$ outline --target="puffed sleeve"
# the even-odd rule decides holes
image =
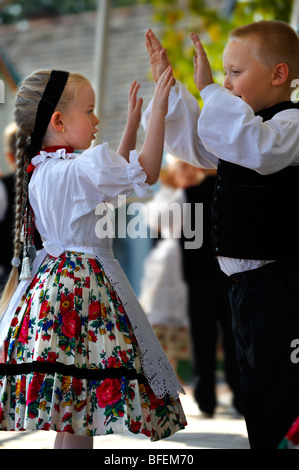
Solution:
[[[117,199],[120,194],[128,196],[134,191],[138,197],[143,197],[149,192],[149,186],[146,182],[147,176],[140,164],[138,160],[138,153],[134,150],[130,152],[129,163],[121,156],[109,148],[108,144],[105,143],[89,149],[85,151],[76,158],[76,172],[77,182],[82,192],[89,198],[95,199],[99,202],[103,201],[112,203],[113,205],[117,205]]]
[[[168,112],[165,118],[165,137],[164,148],[166,152],[196,167],[211,168],[216,168],[218,163],[218,158],[206,150],[201,141],[197,133],[197,122],[201,112],[198,101],[194,97],[180,82],[176,81],[176,84],[171,89],[169,97]],[[152,99],[142,116],[142,125],[146,131],[150,121],[153,100]]]

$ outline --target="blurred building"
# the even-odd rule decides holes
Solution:
[[[85,74],[95,86],[94,68],[95,61],[98,14],[96,11],[71,15],[38,18],[0,26],[0,56],[11,71],[12,78],[17,82],[35,70],[44,68],[74,71]],[[133,7],[110,9],[110,13],[107,43],[105,91],[101,126],[101,141],[108,141],[113,149],[117,149],[126,121],[128,92],[130,83],[135,79],[142,84],[140,94],[146,104],[152,95],[154,87],[153,82],[149,78],[149,67],[147,51],[145,47],[144,32],[153,24],[152,15],[152,7],[148,5],[138,5]],[[7,82],[5,89],[5,106],[0,105],[0,129],[13,119],[12,109],[13,105],[13,84]],[[5,163],[0,153],[0,169],[7,170]],[[139,143],[143,140],[143,130],[140,129]],[[0,78],[3,79],[3,70],[0,66]]]

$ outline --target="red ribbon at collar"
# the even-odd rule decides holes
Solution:
[[[42,148],[41,151],[49,152],[50,153],[55,152],[60,149],[65,149],[66,151],[66,153],[73,153],[74,151],[75,150],[71,147],[67,146],[61,146],[57,145],[59,146],[50,146]],[[35,167],[31,162],[27,168],[27,173],[29,173],[33,171]],[[38,155],[41,153],[39,152],[37,155]]]

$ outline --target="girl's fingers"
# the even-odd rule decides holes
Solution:
[[[169,83],[170,79],[171,79],[172,82],[172,78],[173,80],[172,73],[172,67],[170,66],[168,66],[166,70],[162,73],[157,84],[163,88]]]
[[[129,95],[129,100],[136,100],[137,94],[140,87],[140,84],[135,81],[133,81],[130,86]]]

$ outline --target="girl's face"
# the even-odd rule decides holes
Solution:
[[[92,140],[94,140],[99,120],[94,112],[95,108],[95,94],[93,89],[88,82],[80,88],[76,105],[69,111],[63,114],[63,119],[65,131],[63,135],[68,145],[77,150],[84,150],[90,147]]]
[[[242,40],[233,40],[228,43],[223,55],[223,63],[226,76],[223,86],[231,91],[234,95],[239,97],[252,107],[255,112],[272,105],[273,95],[272,79],[273,77],[273,68],[265,65],[254,56],[253,46],[252,41]]]

